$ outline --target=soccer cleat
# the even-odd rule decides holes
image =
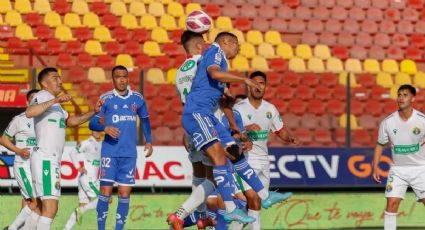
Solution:
[[[184,221],[178,217],[175,213],[171,213],[173,214],[169,214],[167,219],[167,223],[171,226],[173,230],[183,230],[183,227]]]
[[[247,215],[243,210],[236,208],[235,210],[229,213],[227,211],[224,215],[224,217],[225,221],[229,223],[233,221],[236,221],[243,224],[250,223],[254,222],[256,219],[252,217]]]
[[[197,225],[198,229],[206,229],[208,227],[216,225],[217,222],[213,219],[211,217],[207,217],[203,219],[199,219],[197,222]]]
[[[262,201],[262,208],[267,209],[271,207],[275,204],[282,202],[288,199],[292,196],[292,192],[280,193],[271,191],[270,190],[269,195],[266,199]]]
[[[80,225],[82,224],[82,214],[83,214],[78,207],[77,207],[74,212],[75,212],[76,220],[79,226]]]
[[[9,228],[9,226],[6,226],[6,228],[5,226],[3,230],[8,230]]]

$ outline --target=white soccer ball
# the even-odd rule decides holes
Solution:
[[[186,19],[186,28],[191,31],[193,32],[200,33],[204,33],[208,31],[210,29],[212,21],[211,19],[204,11],[200,10],[195,10],[188,15]]]

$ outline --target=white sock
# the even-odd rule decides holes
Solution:
[[[256,221],[253,221],[255,222],[249,224],[249,229],[252,230],[261,230],[260,213],[260,211],[248,209],[248,216],[250,216],[256,219]]]
[[[93,200],[88,203],[82,207],[79,207],[80,211],[83,213],[87,212],[88,211],[96,208],[97,206],[98,199],[97,198]]]
[[[64,230],[71,230],[75,224],[76,222],[76,216],[75,211],[73,211],[64,228]]]
[[[188,199],[182,204],[182,208],[188,212],[186,213],[191,213],[201,204],[205,202],[208,197],[208,195],[212,193],[215,189],[215,185],[209,180],[204,180],[200,185],[195,188],[192,192]],[[183,219],[185,218],[184,216]]]
[[[385,210],[384,221],[384,230],[396,230],[396,226],[397,213],[386,212]]]
[[[269,195],[269,191],[264,188],[258,192],[257,191],[258,196],[262,199],[260,200],[264,200],[267,199]]]
[[[18,215],[14,221],[8,228],[10,230],[16,230],[23,224],[24,224],[27,218],[28,217],[29,217],[32,212],[32,210],[26,205],[21,211]]]
[[[36,230],[37,226],[38,220],[40,217],[36,212],[32,212],[29,217],[25,220],[25,223],[22,229],[25,230]]]
[[[201,185],[204,180],[206,180],[205,178],[201,178],[197,177],[194,176],[192,180],[192,191],[194,191],[195,190],[197,186]],[[206,212],[206,203],[204,202],[202,203],[195,209],[199,212]]]
[[[52,224],[53,219],[43,216],[40,216],[40,217],[37,224],[37,230],[50,230],[51,222]]]
[[[242,230],[244,226],[245,225],[241,223],[236,221],[232,221],[228,226],[228,229],[231,230]]]

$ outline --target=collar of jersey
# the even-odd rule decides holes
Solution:
[[[126,96],[122,96],[117,93],[115,89],[113,89],[113,91],[114,95],[120,98],[125,99],[126,99],[132,95],[132,90],[128,89],[128,94]]]

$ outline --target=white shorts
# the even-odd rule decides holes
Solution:
[[[88,203],[92,200],[98,197],[99,193],[99,180],[91,178],[84,174],[81,174],[78,180],[78,190],[79,202],[82,203]]]
[[[391,166],[388,177],[386,186],[385,195],[387,197],[395,197],[404,199],[407,188],[411,186],[416,195],[416,199],[420,200],[425,198],[425,166]]]
[[[27,199],[35,197],[33,182],[30,165],[30,161],[28,161],[24,163],[15,163],[13,167],[13,171],[17,182],[20,189],[21,195],[25,198],[23,199]]]
[[[263,185],[266,190],[269,190],[270,184],[270,165],[269,163],[261,164],[254,164],[251,162],[249,162],[249,164],[254,171],[256,173]],[[252,189],[250,185],[241,178],[238,175],[237,177],[237,181],[241,190],[244,192],[250,189]]]
[[[202,162],[203,165],[208,166],[213,166],[211,159],[201,150],[197,151],[189,136],[185,134],[185,137],[189,143],[188,149],[189,153],[188,158],[189,156],[189,160],[191,163]]]
[[[38,150],[33,152],[31,156],[31,169],[35,193],[35,197],[42,199],[59,199],[61,194],[60,175],[60,164],[56,156],[49,156],[38,149]]]

